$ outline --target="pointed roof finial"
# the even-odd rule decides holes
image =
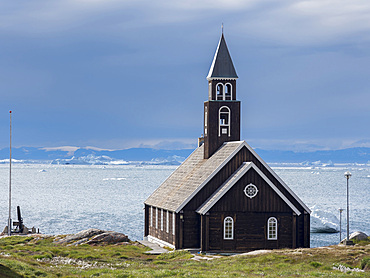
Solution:
[[[223,22],[221,26],[222,31],[222,35],[223,33],[224,26]]]

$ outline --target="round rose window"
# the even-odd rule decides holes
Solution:
[[[252,198],[256,196],[258,192],[258,191],[257,187],[253,184],[250,184],[245,187],[244,192],[247,197]]]

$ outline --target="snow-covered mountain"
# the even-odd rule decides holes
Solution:
[[[65,146],[64,147],[48,148],[23,147],[17,148],[12,148],[12,157],[14,162],[36,163],[42,161],[50,163],[67,164],[130,164],[134,163],[157,164],[169,164],[178,165],[187,157],[192,153],[193,149],[171,150],[144,148],[135,148],[120,150],[112,150],[100,149],[92,147],[83,147],[85,148]],[[328,166],[341,163],[347,163],[370,164],[370,148],[362,147],[337,150],[318,151],[306,152],[300,152],[256,149],[256,151],[263,159],[269,163],[298,163],[301,165],[326,165]],[[7,163],[9,159],[9,148],[4,148],[0,150],[0,162]]]

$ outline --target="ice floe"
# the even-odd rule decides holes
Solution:
[[[339,221],[337,217],[332,213],[323,209],[316,205],[309,209],[311,209],[311,215],[310,219],[311,229],[310,229],[312,233],[334,233],[339,232]]]

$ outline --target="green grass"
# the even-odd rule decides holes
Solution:
[[[263,276],[270,277],[349,277],[370,277],[370,244],[363,244],[352,247],[339,247],[304,249],[295,250],[285,249],[259,255],[247,256],[230,256],[198,261],[192,260],[193,255],[186,251],[176,251],[158,255],[146,254],[147,248],[133,242],[127,245],[114,245],[92,246],[88,245],[70,246],[53,243],[54,238],[39,239],[30,237],[13,236],[0,239],[0,277],[259,277]],[[341,265],[352,269],[346,273],[337,270],[333,270],[333,266]],[[354,272],[353,268],[365,269],[365,272]],[[209,256],[199,256],[204,258]]]

